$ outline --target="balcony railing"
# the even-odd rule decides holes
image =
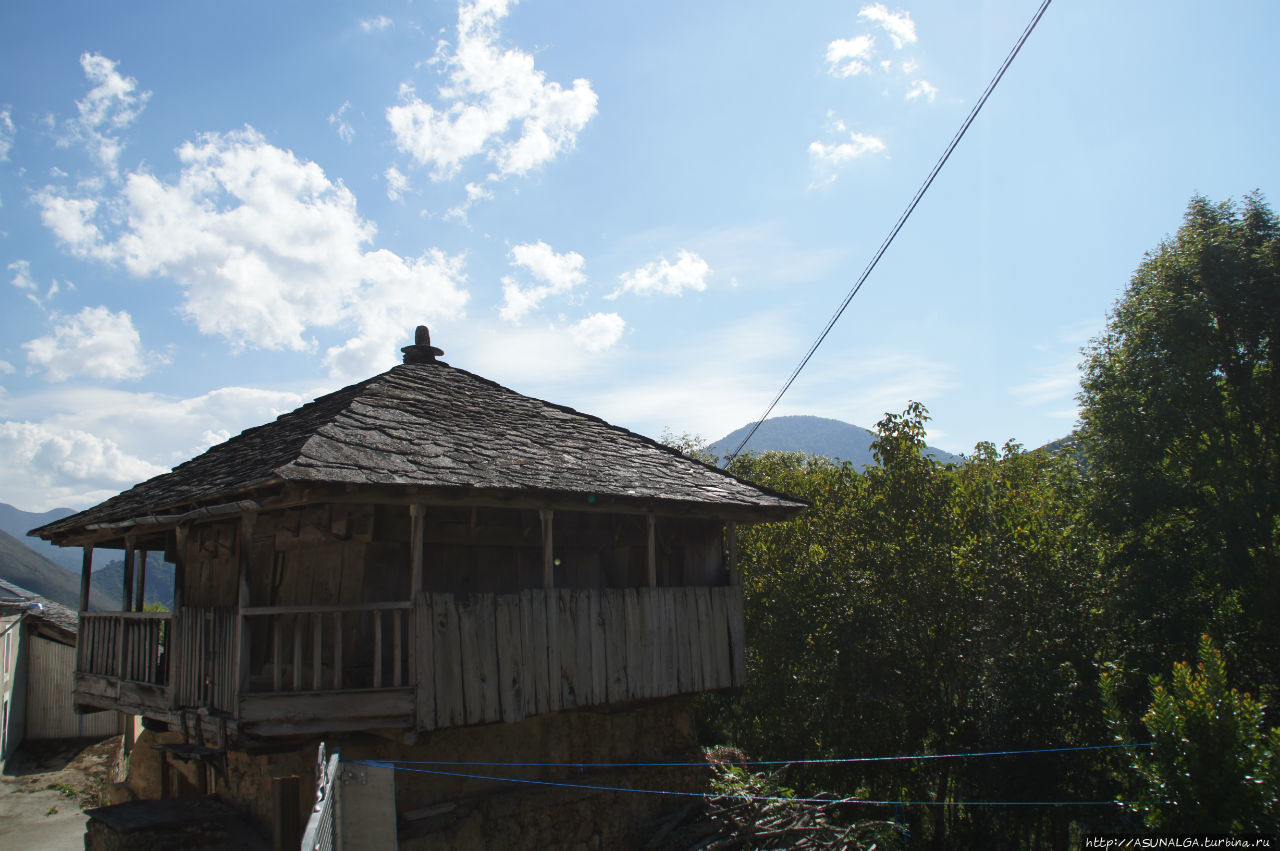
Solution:
[[[416,601],[346,605],[197,609],[184,607],[175,620],[165,613],[87,613],[82,615],[76,699],[92,705],[146,713],[208,708],[245,723],[272,724],[272,732],[285,731],[295,722],[320,729],[339,721],[354,729],[362,719],[413,726],[421,730],[503,721],[567,709],[629,702],[741,685],[746,677],[740,587],[645,588],[598,590],[540,589],[513,594],[421,594]],[[236,629],[242,626],[242,645],[237,656]]]

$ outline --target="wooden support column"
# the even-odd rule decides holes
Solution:
[[[233,714],[239,715],[238,698],[249,690],[250,633],[244,610],[251,605],[249,576],[253,552],[253,536],[257,512],[243,512],[241,516],[236,543],[238,570],[237,616],[235,622],[234,652],[236,661],[233,688]],[[299,675],[299,671],[295,670],[295,681]]]
[[[189,528],[186,524],[180,524],[174,531],[175,538],[173,562],[175,566],[174,579],[173,607],[170,624],[170,631],[167,657],[169,668],[168,678],[169,704],[171,708],[177,708],[179,691],[177,684],[179,677],[187,674],[181,670],[186,661],[178,656],[183,652],[178,636],[182,634],[182,613],[187,557],[187,543]]]
[[[411,575],[410,600],[416,600],[423,589],[423,579],[425,554],[424,550],[426,507],[421,504],[410,504],[411,528]]]
[[[123,589],[121,611],[127,612],[131,611],[132,595],[134,580],[134,551],[135,537],[127,534],[124,563],[123,578]]]
[[[541,519],[543,546],[543,587],[549,589],[554,587],[553,523],[553,510],[545,508],[539,510]]]
[[[83,549],[79,610],[82,613],[88,611],[91,585],[93,544],[86,544]]]
[[[134,610],[140,612],[144,610],[145,602],[145,590],[147,566],[147,557],[148,553],[146,549],[141,549],[136,552],[136,590]]]
[[[647,579],[649,588],[656,587],[656,516],[652,513],[647,514],[647,537],[648,541],[647,552]]]

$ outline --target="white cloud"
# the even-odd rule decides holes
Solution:
[[[503,285],[504,303],[500,310],[500,317],[511,322],[517,322],[530,311],[537,308],[548,296],[570,292],[573,288],[587,280],[583,270],[585,263],[584,258],[576,252],[556,253],[546,242],[540,242],[515,245],[510,252],[511,266],[522,267],[541,284],[524,288],[514,276],[506,276],[502,279]]]
[[[12,147],[16,133],[9,109],[0,110],[0,161],[7,161],[9,152]]]
[[[915,43],[917,39],[914,23],[911,19],[909,12],[904,12],[891,13],[884,4],[874,3],[863,7],[860,11],[858,17],[862,20],[868,21],[881,27],[889,36],[896,48],[901,49],[906,44]]]
[[[465,184],[466,200],[448,210],[445,215],[445,219],[456,219],[465,223],[467,219],[467,212],[472,205],[480,200],[489,200],[493,198],[493,193],[482,184],[469,182]]]
[[[134,327],[131,316],[125,311],[113,312],[102,306],[83,308],[77,315],[61,318],[53,333],[22,344],[31,365],[43,369],[48,380],[56,382],[79,376],[113,380],[135,379],[144,375],[159,358],[143,349],[140,336]]]
[[[498,45],[498,24],[508,11],[508,4],[502,0],[460,2],[457,49],[437,55],[449,71],[448,82],[437,90],[442,103],[437,107],[421,99],[409,83],[401,87],[401,104],[387,108],[387,117],[399,149],[430,169],[434,180],[452,178],[467,159],[483,154],[497,165],[496,178],[523,174],[546,163],[575,145],[578,134],[596,113],[598,98],[587,80],[578,78],[568,90],[556,82],[547,82],[544,73],[535,68],[533,56],[518,49],[504,49]]]
[[[158,474],[198,454],[213,443],[296,408],[310,396],[240,387],[224,387],[190,398],[175,398],[154,393],[137,393],[86,385],[51,390],[18,400],[0,396],[0,464],[7,474],[0,478],[0,499],[28,510],[42,511],[57,506],[83,507],[116,494],[124,488]]]
[[[343,347],[349,356],[358,351],[368,365],[393,360],[400,334],[375,342],[370,330],[382,327],[389,304],[413,309],[418,322],[462,315],[467,299],[459,262],[433,249],[416,259],[400,257],[386,250],[366,251],[376,227],[359,216],[354,195],[340,182],[330,181],[316,163],[299,160],[292,152],[273,146],[248,126],[243,131],[204,135],[178,149],[182,170],[173,184],[141,171],[128,175],[118,196],[110,200],[122,224],[109,240],[98,225],[103,218],[98,199],[65,197],[48,187],[35,195],[46,223],[76,254],[119,264],[135,275],[171,278],[183,289],[182,310],[201,333],[223,336],[236,348],[309,350],[313,344],[305,335],[310,328],[355,325],[358,333]],[[351,357],[331,355],[331,362],[351,365]]]
[[[343,118],[343,114],[350,108],[350,102],[348,99],[335,113],[331,113],[328,118],[328,122],[331,126],[335,126],[336,131],[341,139],[348,144],[352,143],[355,133],[353,127]]]
[[[37,286],[30,274],[30,263],[26,260],[20,259],[9,263],[7,269],[15,274],[11,280],[11,284],[20,289],[34,292],[37,290]]]
[[[623,292],[645,295],[656,293],[671,295],[681,295],[686,288],[703,292],[706,288],[706,279],[712,273],[708,263],[696,253],[685,250],[679,250],[676,264],[671,264],[663,257],[640,268],[620,276],[621,286],[606,298],[615,298]]]
[[[123,149],[123,143],[115,134],[133,123],[144,108],[152,92],[140,92],[135,79],[119,74],[116,69],[117,63],[100,55],[85,52],[79,59],[87,80],[94,85],[83,99],[76,101],[78,117],[68,122],[67,134],[60,141],[63,145],[81,141],[110,177],[116,175],[119,155]]]
[[[847,39],[838,39],[829,43],[826,54],[828,65],[828,73],[837,77],[847,77],[870,72],[869,62],[874,54],[874,36],[864,34]]]
[[[373,18],[361,20],[360,25],[365,33],[385,30],[393,25],[393,20],[384,15],[379,15]]]
[[[164,472],[166,468],[125,452],[113,441],[76,428],[50,427],[42,423],[0,421],[0,463],[6,471],[5,500],[27,510],[41,511],[69,503],[79,507],[111,496],[128,486]]]
[[[884,152],[886,146],[882,139],[872,136],[849,131],[849,141],[830,145],[817,141],[810,143],[809,151],[816,159],[835,168],[848,161],[871,154]]]
[[[8,361],[0,360],[0,374],[12,374],[17,371],[14,366],[10,363]]]
[[[384,173],[384,178],[387,184],[386,193],[389,200],[394,201],[399,201],[410,188],[410,182],[407,176],[402,173],[392,165]]]
[[[915,80],[906,95],[906,100],[911,100],[922,97],[926,99],[930,102],[934,102],[938,89],[927,81],[923,80]]]
[[[592,353],[603,351],[615,345],[621,338],[626,324],[622,317],[616,313],[595,313],[583,319],[570,328],[571,337],[581,346]]]

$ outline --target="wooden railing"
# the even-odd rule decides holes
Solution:
[[[164,653],[171,625],[171,616],[167,613],[139,612],[81,613],[77,649],[77,670],[83,673],[165,687],[168,682],[168,664]]]
[[[234,648],[234,610],[230,608],[203,609],[183,607],[178,619],[172,656],[173,660],[174,704],[178,707],[206,707],[225,712],[235,712],[234,692],[236,664]]]
[[[418,631],[416,657],[425,661],[418,667],[416,685],[417,726],[422,730],[500,721],[516,721],[529,716],[566,709],[612,704],[743,685],[745,677],[745,655],[742,631],[741,588],[726,587],[601,589],[597,590],[535,589],[515,595],[476,594],[468,595],[426,594],[419,597],[417,621],[427,627]]]
[[[409,601],[325,606],[285,606],[248,608],[244,611],[253,645],[251,658],[264,660],[263,666],[251,665],[258,673],[250,678],[249,693],[312,692],[335,690],[401,688],[411,683],[413,670],[411,630],[412,605]]]

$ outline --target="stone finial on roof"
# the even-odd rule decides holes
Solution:
[[[429,330],[426,325],[418,325],[415,334],[415,344],[400,349],[404,355],[403,363],[410,364],[435,363],[436,357],[444,354],[443,350],[431,345]]]

